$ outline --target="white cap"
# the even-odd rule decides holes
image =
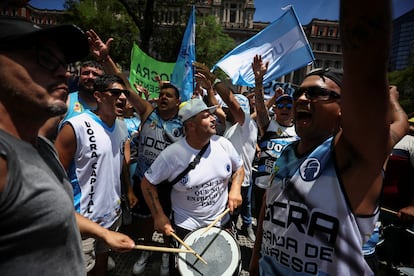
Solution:
[[[199,113],[203,111],[208,110],[211,114],[215,112],[216,108],[216,106],[212,106],[208,107],[207,106],[204,102],[204,101],[198,98],[193,98],[195,99],[190,99],[189,101],[182,103],[182,104],[179,110],[178,115],[182,121],[183,122],[195,116]]]

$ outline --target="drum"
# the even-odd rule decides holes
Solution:
[[[410,265],[414,259],[414,233],[409,229],[404,226],[391,224],[386,226],[382,228],[382,236],[380,241],[377,245],[376,252],[377,250],[378,259],[383,262],[393,266]]]
[[[235,275],[239,275],[241,270],[241,255],[239,246],[237,240],[226,230],[217,227],[213,227],[203,234],[205,228],[201,228],[190,233],[185,237],[184,242],[186,243],[202,257],[207,263],[207,265],[200,261],[194,254],[188,253],[179,253],[177,265],[179,271],[183,276],[192,275],[225,275],[230,276]],[[185,249],[182,245],[180,248]]]
[[[412,276],[414,276],[414,267],[397,267],[397,269],[399,273],[399,275]]]

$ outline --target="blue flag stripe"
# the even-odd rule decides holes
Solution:
[[[172,75],[172,83],[179,88],[180,92],[181,101],[186,101],[190,99],[193,93],[194,87],[194,70],[192,64],[196,60],[195,45],[195,8],[196,7],[192,6],[192,10],[183,38],[179,54]]]
[[[256,54],[262,55],[263,61],[269,61],[268,71],[264,77],[263,83],[267,83],[294,70],[302,67],[312,62],[314,57],[308,42],[298,19],[291,5],[284,14],[263,30],[231,51],[222,58],[213,68],[220,67],[223,71],[227,73],[232,80],[233,84],[247,86],[254,86],[254,76],[251,67],[251,62]],[[288,60],[292,64],[285,64]]]

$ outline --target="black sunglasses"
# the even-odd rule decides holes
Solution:
[[[312,100],[324,101],[332,99],[339,99],[342,97],[337,92],[330,90],[317,86],[313,86],[311,87],[303,87],[296,89],[292,96],[295,101],[303,94],[309,99]]]
[[[107,89],[103,90],[98,90],[98,92],[107,92],[111,93],[112,97],[113,96],[119,97],[123,92],[128,98],[130,92],[128,91],[130,90],[116,89]]]

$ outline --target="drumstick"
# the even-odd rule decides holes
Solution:
[[[150,246],[140,245],[136,245],[135,244],[134,249],[152,251],[168,252],[177,253],[192,253],[192,251],[187,249],[174,248],[166,247]]]
[[[383,211],[385,211],[395,215],[398,215],[398,212],[384,207],[379,208]]]
[[[231,210],[228,208],[214,220],[201,234],[202,236],[205,233],[210,229],[221,219]]]
[[[171,235],[178,241],[187,249],[191,251],[190,253],[194,254],[197,258],[205,264],[207,264],[207,262],[197,253],[188,245],[182,240],[173,232],[171,232]]]

